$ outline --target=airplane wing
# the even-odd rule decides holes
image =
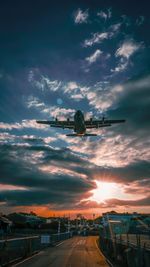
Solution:
[[[57,120],[53,121],[41,121],[39,120],[35,122],[38,122],[36,123],[50,125],[50,127],[54,127],[66,129],[64,128],[73,129],[74,129],[74,121],[67,120],[65,121],[61,121]]]
[[[93,120],[85,121],[86,128],[94,128],[107,127],[112,125],[113,124],[118,123],[122,123],[126,121],[122,119],[123,120],[110,120],[102,119],[100,120]]]

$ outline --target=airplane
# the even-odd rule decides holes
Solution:
[[[79,137],[88,136],[97,136],[97,134],[87,133],[86,134],[86,129],[90,129],[94,128],[98,129],[99,128],[111,126],[111,124],[118,123],[122,123],[126,121],[124,119],[118,120],[108,120],[103,117],[102,119],[98,120],[91,118],[89,120],[85,120],[84,117],[84,115],[81,110],[77,110],[74,116],[74,120],[70,120],[69,118],[66,120],[58,120],[56,117],[55,121],[45,121],[37,120],[36,122],[40,124],[46,124],[51,126],[52,127],[60,128],[65,129],[73,129],[75,133],[73,134],[67,134],[66,136],[74,137],[79,136]]]

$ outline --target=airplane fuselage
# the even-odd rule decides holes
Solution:
[[[68,120],[58,120],[57,117],[55,121],[48,120],[44,121],[42,121],[38,120],[37,123],[50,125],[52,127],[60,128],[64,129],[66,128],[74,130],[75,133],[67,134],[66,136],[74,137],[77,136],[97,136],[97,134],[95,133],[86,133],[86,130],[89,129],[97,129],[99,128],[111,126],[111,124],[116,123],[122,123],[126,121],[124,119],[114,120],[108,120],[103,117],[102,119],[96,119],[90,118],[89,120],[85,120],[84,117],[84,115],[81,110],[77,110],[74,116],[74,120],[66,119]]]
[[[84,120],[84,116],[82,112],[83,111],[77,110],[74,116],[74,120],[75,126],[74,131],[78,134],[76,135],[81,135],[81,136],[85,134],[86,130],[86,128]]]

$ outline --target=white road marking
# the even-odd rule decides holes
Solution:
[[[113,267],[112,263],[106,258],[98,246],[97,241],[95,238],[95,243],[98,251],[99,253],[108,264],[112,267]]]
[[[82,239],[78,241],[77,244],[78,245],[84,245],[85,244],[85,240]]]
[[[67,241],[67,240],[64,241],[56,245],[56,247],[60,246],[61,245]]]

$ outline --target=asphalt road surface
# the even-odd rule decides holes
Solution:
[[[25,260],[21,263],[15,265],[13,266],[24,267],[107,267],[109,266],[106,261],[106,260],[98,248],[96,242],[97,237],[92,236],[86,237],[78,236],[62,242],[58,244],[54,247],[49,248],[44,251],[42,251],[37,255]]]

